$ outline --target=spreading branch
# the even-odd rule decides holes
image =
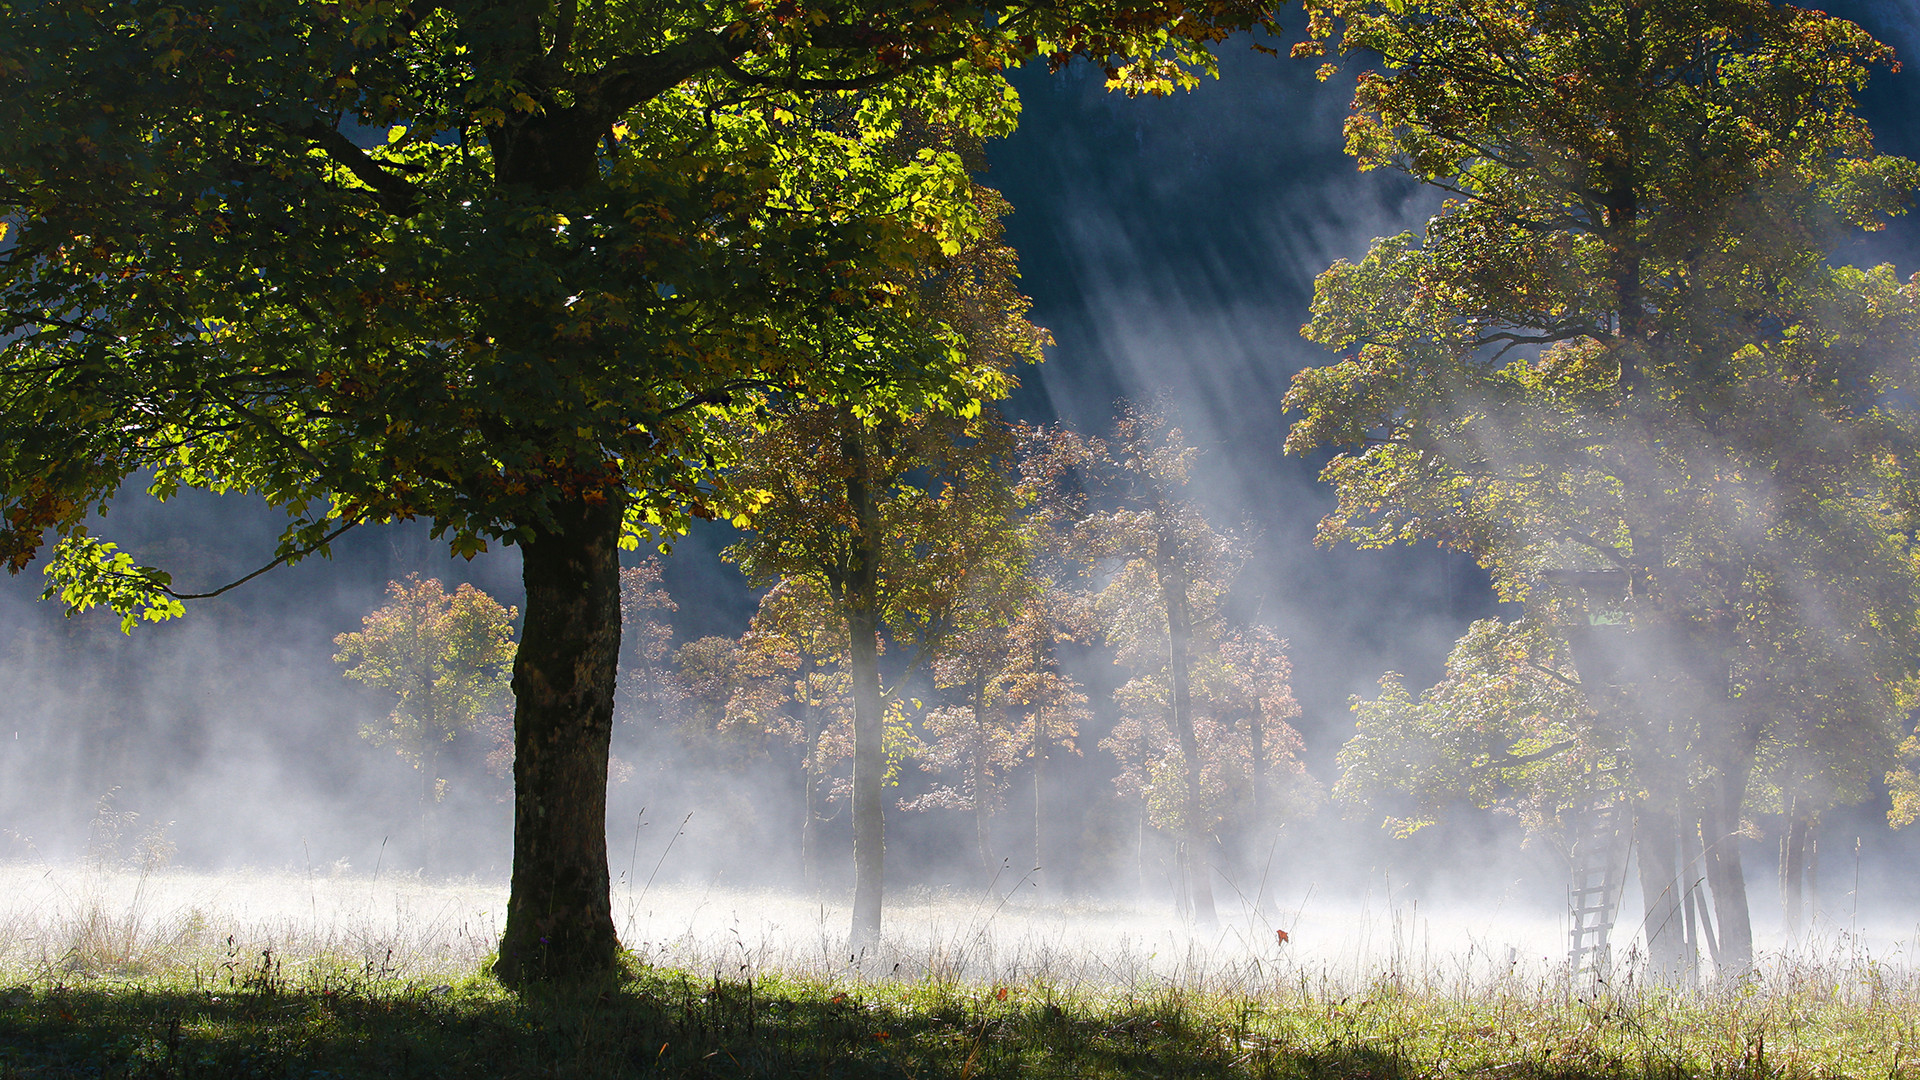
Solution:
[[[214,598],[241,586],[282,565],[292,562],[323,549],[346,532],[364,522],[367,511],[362,510],[345,521],[342,525],[311,545],[284,552],[268,563],[242,577],[210,591],[199,593],[183,593],[164,585],[159,586],[161,592],[176,600],[183,601]]]
[[[316,123],[300,132],[323,149],[331,160],[345,168],[375,192],[383,209],[399,217],[409,217],[419,209],[418,195],[414,185],[404,177],[395,174],[354,143],[336,128]]]

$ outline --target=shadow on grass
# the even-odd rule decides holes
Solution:
[[[823,984],[730,982],[649,970],[605,990],[545,991],[517,998],[480,979],[457,987],[386,989],[323,981],[293,990],[269,976],[219,989],[145,986],[25,987],[0,992],[0,1077],[258,1078],[463,1077],[1009,1077],[1256,1077],[1397,1078],[1421,1075],[1405,1059],[1379,1049],[1335,1040],[1307,1049],[1253,1028],[1247,1012],[1197,1007],[1176,991],[1130,1001],[1059,1000],[1044,992],[949,986],[836,988]]]

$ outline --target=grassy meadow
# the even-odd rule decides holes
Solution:
[[[1840,936],[1822,950],[1770,956],[1751,980],[1682,994],[1642,985],[1629,962],[1612,985],[1577,980],[1442,914],[1277,912],[1295,936],[1348,938],[1332,949],[1270,945],[1260,916],[1199,941],[1157,913],[1095,908],[1048,910],[1007,897],[903,896],[888,949],[869,957],[844,954],[843,910],[813,900],[674,886],[616,897],[631,953],[618,980],[516,998],[481,975],[502,894],[490,886],[308,873],[208,875],[0,867],[0,1077],[1170,1077],[1920,1077],[1920,982],[1898,955],[1886,961]],[[1438,950],[1432,937],[1467,942],[1466,952]],[[1544,945],[1554,928],[1545,925],[1524,945]]]

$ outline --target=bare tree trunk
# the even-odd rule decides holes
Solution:
[[[801,838],[801,857],[803,877],[808,889],[816,892],[821,886],[821,871],[819,853],[819,796],[820,778],[810,755],[803,777],[803,793],[804,805]]]
[[[1804,916],[1809,927],[1817,921],[1819,913],[1819,894],[1818,890],[1820,813],[1816,812],[1807,815],[1806,849],[1805,860],[1806,872],[1805,883],[1806,908]]]
[[[1191,708],[1190,673],[1191,622],[1184,575],[1172,566],[1166,566],[1160,575],[1169,628],[1169,666],[1173,719],[1182,752],[1185,790],[1181,828],[1180,863],[1196,924],[1209,929],[1217,921],[1205,851],[1205,832],[1200,823],[1200,791],[1201,767]]]
[[[821,885],[819,846],[821,764],[819,760],[819,743],[822,733],[818,716],[809,699],[800,702],[804,757],[802,761],[803,798],[803,815],[801,833],[801,859],[803,878],[808,888],[817,892]],[[811,686],[812,662],[810,658],[800,672],[802,686]]]
[[[1252,758],[1252,810],[1257,834],[1267,828],[1266,807],[1266,767],[1263,716],[1257,703],[1250,713],[1249,728]]]
[[[1678,825],[1671,801],[1656,797],[1636,809],[1635,831],[1638,838],[1638,866],[1645,912],[1644,931],[1647,942],[1651,977],[1656,983],[1677,984],[1688,968],[1677,855]]]
[[[972,752],[971,798],[973,804],[976,846],[983,873],[983,881],[991,883],[994,876],[993,856],[990,849],[987,792],[986,758],[987,744],[985,727],[986,719],[984,706],[985,680],[976,678],[970,689],[974,728],[974,744]]]
[[[1780,869],[1784,925],[1789,936],[1797,936],[1801,929],[1804,910],[1805,883],[1807,876],[1807,859],[1808,819],[1801,809],[1802,801],[1796,796],[1789,805],[1789,824],[1782,837]]]
[[[1713,898],[1719,952],[1715,960],[1719,976],[1741,977],[1752,969],[1754,955],[1749,896],[1746,887],[1743,860],[1737,832],[1739,804],[1744,800],[1744,783],[1740,783],[1741,794],[1733,794],[1734,780],[1723,776],[1719,791],[1710,792],[1710,801],[1702,816],[1705,867]]]
[[[524,630],[514,663],[515,811],[513,868],[505,929],[493,971],[507,985],[601,976],[613,970],[617,945],[611,910],[606,824],[606,793],[620,627],[617,543],[622,511],[617,499],[600,502],[571,501],[555,508],[553,525],[522,545],[526,606]]]
[[[883,790],[885,769],[883,707],[878,666],[879,611],[878,606],[878,513],[868,475],[868,455],[858,432],[847,437],[843,448],[853,468],[846,484],[858,527],[844,596],[850,640],[849,654],[854,710],[854,741],[852,791],[855,884],[851,937],[856,948],[876,942],[880,935],[884,885],[884,831]]]
[[[1033,779],[1032,857],[1031,867],[1035,873],[1036,888],[1043,893],[1049,891],[1040,885],[1041,871],[1044,865],[1042,858],[1043,798],[1043,782],[1047,743],[1044,727],[1044,708],[1035,711],[1033,723],[1033,740],[1032,753],[1034,762]]]
[[[1701,813],[1683,805],[1678,815],[1679,867],[1678,884],[1687,945],[1686,953],[1685,984],[1690,987],[1698,985],[1701,977],[1702,947],[1703,940],[1708,953],[1717,956],[1719,947],[1714,939],[1713,928],[1706,914],[1707,905],[1701,893],[1705,883],[1705,876],[1701,870]]]

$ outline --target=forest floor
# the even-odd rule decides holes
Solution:
[[[374,970],[295,964],[267,953],[214,966],[139,976],[36,980],[0,990],[0,1077],[302,1078],[419,1077],[1134,1077],[1484,1077],[1490,1080],[1685,1077],[1920,1077],[1920,1005],[1908,994],[1745,987],[1731,994],[1573,993],[1542,985],[1490,987],[1468,997],[1410,991],[1385,978],[1351,993],[1313,986],[1260,996],[1191,992],[1172,985],[1121,992],[1088,987],[786,978],[772,973],[740,979],[637,966],[601,988],[511,995],[483,976],[430,985]]]

